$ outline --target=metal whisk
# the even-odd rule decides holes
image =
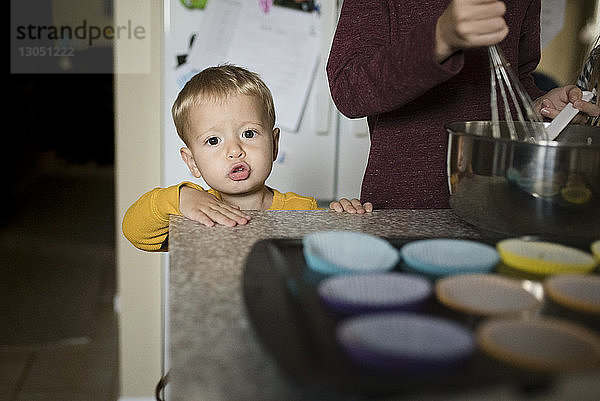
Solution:
[[[492,134],[494,138],[501,138],[498,108],[498,102],[502,101],[504,108],[506,124],[508,128],[511,140],[523,140],[519,137],[513,116],[511,111],[510,102],[512,102],[513,107],[516,111],[518,121],[525,132],[525,136],[524,140],[536,143],[540,141],[547,141],[548,137],[541,118],[533,109],[533,104],[531,99],[523,87],[518,78],[509,65],[501,51],[496,45],[488,47],[488,52],[491,66],[490,71],[492,126]]]

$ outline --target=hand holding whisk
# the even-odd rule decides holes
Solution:
[[[490,62],[490,81],[491,95],[490,100],[492,116],[492,133],[494,138],[501,138],[498,104],[501,101],[503,105],[506,123],[511,140],[525,140],[535,143],[548,140],[548,136],[544,127],[542,118],[534,111],[533,102],[523,87],[515,73],[513,72],[501,51],[496,45],[488,46],[488,51]],[[517,125],[521,126],[524,132],[524,139],[518,135]],[[517,115],[517,120],[514,119],[511,109],[511,104]]]

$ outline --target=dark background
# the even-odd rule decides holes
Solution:
[[[11,123],[6,125],[2,159],[3,167],[7,181],[8,206],[18,207],[20,194],[30,177],[36,174],[41,154],[49,154],[66,163],[75,164],[113,165],[114,158],[113,74],[68,74],[13,74],[9,75],[11,90],[8,99],[9,109],[5,116]]]
[[[3,206],[18,210],[23,201],[25,189],[38,173],[41,157],[55,159],[62,164],[107,166],[114,164],[113,61],[113,49],[109,47],[94,47],[74,53],[68,69],[60,68],[60,57],[19,57],[19,46],[58,46],[49,39],[18,40],[16,36],[16,27],[23,25],[46,26],[52,25],[52,0],[37,0],[26,2],[10,1],[11,31],[11,58],[9,75],[10,89],[2,147],[2,170],[7,178],[4,187],[6,196],[2,197]],[[105,0],[105,14],[112,16],[112,0]]]

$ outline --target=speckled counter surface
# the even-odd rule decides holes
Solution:
[[[168,304],[169,326],[168,330],[170,381],[167,387],[167,400],[171,401],[302,400],[323,400],[323,394],[312,394],[306,389],[296,387],[277,367],[274,360],[261,347],[246,316],[242,290],[242,275],[246,258],[253,245],[259,240],[269,238],[300,238],[309,232],[338,229],[359,231],[385,237],[430,237],[441,236],[483,238],[485,234],[458,219],[450,210],[383,210],[363,215],[340,214],[326,210],[318,211],[263,211],[251,212],[252,220],[248,225],[230,228],[219,226],[210,228],[176,215],[171,217],[169,248],[169,285]],[[422,394],[423,398],[432,400],[443,399],[515,399],[516,395],[501,387],[469,394]],[[576,392],[571,399],[586,399]]]

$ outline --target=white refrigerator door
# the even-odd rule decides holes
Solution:
[[[325,0],[321,2],[321,31],[322,37],[320,61],[298,131],[293,133],[283,131],[280,136],[280,151],[267,184],[283,192],[291,191],[325,201],[346,197],[359,197],[362,178],[365,166],[369,143],[368,132],[364,120],[349,120],[342,116],[334,106],[330,96],[325,68],[331,42],[337,22],[336,1]],[[193,177],[182,160],[179,150],[184,144],[177,135],[171,115],[171,107],[180,89],[177,56],[188,54],[191,39],[203,22],[204,14],[202,10],[191,10],[183,6],[180,0],[164,0],[163,65],[163,149],[162,186],[174,185],[183,181],[193,181],[205,187],[204,182]],[[169,269],[168,254],[164,254],[164,294],[166,304],[164,308],[164,372],[169,371],[169,328],[168,303]]]
[[[171,108],[181,88],[177,81],[178,74],[176,72],[178,55],[188,54],[190,42],[194,34],[202,23],[204,14],[201,10],[185,8],[179,0],[164,0],[164,20],[165,31],[163,35],[163,141],[163,186],[174,185],[183,181],[194,181],[201,185],[207,185],[201,180],[197,180],[188,170],[180,155],[180,148],[185,146],[177,134],[171,115]]]
[[[302,195],[312,196],[320,200],[331,200],[337,195],[336,180],[337,133],[338,113],[330,98],[325,69],[328,54],[337,19],[337,10],[334,1],[323,1],[321,11],[321,51],[319,63],[298,131],[294,132],[281,131],[280,140],[280,150],[271,175],[267,181],[268,185],[283,192],[292,191]],[[205,186],[204,182],[193,177],[181,159],[179,149],[184,145],[177,135],[171,116],[170,109],[180,89],[178,81],[177,62],[177,55],[188,53],[190,39],[203,23],[203,10],[190,10],[183,6],[180,1],[166,0],[165,11],[164,53],[164,116],[163,139],[164,147],[163,186],[173,185],[185,180],[191,180]]]
[[[337,124],[336,111],[326,92],[328,102],[324,104],[320,101],[323,95],[323,88],[319,86],[319,80],[315,79],[300,125],[298,132],[293,133],[282,130],[280,137],[280,147],[278,157],[274,164],[273,170],[266,184],[283,192],[291,191],[302,195],[315,197],[319,200],[329,200],[335,198],[336,148]],[[323,107],[327,107],[327,113],[323,113]]]
[[[321,43],[320,58],[311,90],[302,118],[300,127],[297,133],[282,132],[280,139],[280,153],[267,184],[282,191],[292,191],[303,195],[312,196],[319,200],[328,201],[337,197],[337,153],[338,113],[333,104],[330,95],[326,73],[326,63],[337,21],[338,11],[334,1],[320,1]]]

